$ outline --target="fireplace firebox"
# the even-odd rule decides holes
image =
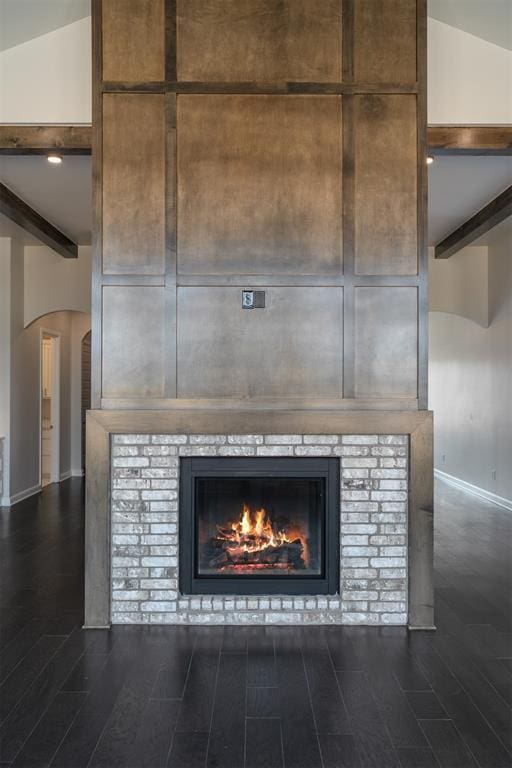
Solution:
[[[339,460],[327,458],[207,457],[181,458],[180,475],[180,590],[184,594],[336,594],[339,589]]]

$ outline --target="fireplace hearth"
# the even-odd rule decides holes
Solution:
[[[180,587],[183,594],[335,594],[339,588],[339,461],[327,458],[198,458],[181,459],[180,546],[181,557]]]

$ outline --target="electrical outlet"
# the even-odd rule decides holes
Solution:
[[[443,463],[447,462],[446,461],[446,454],[442,454],[441,458]]]
[[[495,481],[497,478],[497,472],[494,468],[492,471],[491,469],[491,476],[493,481]]]

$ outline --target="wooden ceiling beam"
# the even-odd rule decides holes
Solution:
[[[0,154],[45,154],[55,150],[60,154],[91,155],[92,126],[88,125],[75,126],[49,125],[32,126],[24,125],[0,125]],[[440,126],[428,127],[428,149],[431,154],[464,155],[512,155],[512,126]]]
[[[512,185],[503,192],[439,243],[435,248],[435,259],[445,259],[467,246],[507,218],[512,214]]]
[[[78,258],[78,245],[70,239],[33,209],[4,185],[0,183],[0,212],[44,243],[65,258]]]
[[[92,126],[88,125],[77,126],[49,125],[32,126],[24,125],[0,125],[0,154],[43,155],[53,152],[63,155],[91,155]]]
[[[436,155],[512,155],[512,126],[429,126],[427,143],[429,154]]]

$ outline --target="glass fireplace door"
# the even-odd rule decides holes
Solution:
[[[326,458],[258,457],[188,457],[180,459],[179,541],[180,591],[185,594],[336,594],[339,589],[339,558],[340,552],[339,529],[340,508],[339,493],[339,459]]]
[[[323,554],[325,519],[325,480],[321,478],[268,477],[197,477],[195,481],[196,545],[196,568],[198,576],[238,576],[286,578],[290,576],[321,576],[323,569]]]

